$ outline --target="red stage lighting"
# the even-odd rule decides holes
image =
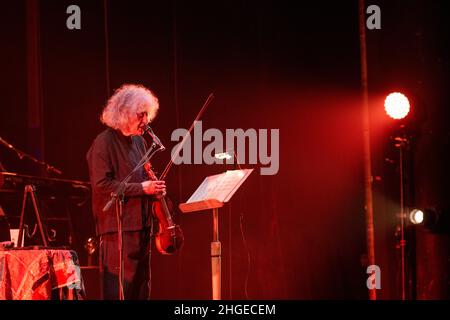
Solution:
[[[401,93],[396,92],[388,95],[385,100],[385,104],[384,102],[386,112],[391,118],[396,119],[402,119],[406,117],[409,112],[410,108],[410,104],[408,98],[404,95]]]

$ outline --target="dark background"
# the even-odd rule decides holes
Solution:
[[[0,136],[16,147],[61,169],[65,179],[89,180],[85,155],[94,137],[103,129],[98,117],[109,95],[123,83],[141,83],[154,91],[160,100],[160,114],[152,127],[169,149],[176,143],[170,141],[170,135],[175,128],[188,128],[208,95],[213,91],[215,98],[202,118],[204,128],[280,129],[280,169],[276,176],[261,176],[257,164],[254,172],[220,214],[220,235],[222,243],[222,297],[228,299],[367,299],[366,275],[360,63],[357,1],[308,2],[297,4],[281,1],[166,1],[107,1],[33,1],[22,1],[3,3],[1,11],[1,100]],[[384,116],[383,99],[389,92],[400,91],[408,95],[414,110],[406,123],[412,142],[407,157],[407,206],[448,206],[447,198],[449,130],[447,125],[449,72],[447,17],[442,1],[368,1],[381,7],[382,30],[367,30],[373,173],[374,177],[376,260],[382,271],[382,289],[377,293],[381,299],[400,299],[399,254],[395,232],[398,222],[398,155],[391,139],[400,125]],[[211,298],[210,245],[212,238],[212,216],[207,213],[177,214],[186,238],[184,249],[174,256],[153,255],[153,299],[207,299]],[[409,298],[449,299],[449,235],[434,234],[424,229],[408,227],[407,254]],[[173,167],[167,178],[170,196],[176,205],[187,200],[206,176],[230,169],[224,165],[182,165]],[[74,246],[84,265],[88,261],[82,243],[95,232],[88,203],[71,211],[75,232]],[[46,172],[27,160],[20,161],[14,153],[0,145],[0,160],[8,171],[41,176]],[[68,30],[66,8],[73,3],[81,7],[81,30]],[[2,205],[14,224],[22,193],[17,193],[17,199],[2,197]],[[161,172],[171,155],[168,151],[154,157],[154,167]],[[28,58],[37,51],[39,59],[32,66],[39,67],[38,77],[33,79]],[[31,50],[27,27],[33,29],[38,46]],[[26,16],[31,10],[39,18],[37,30]],[[38,85],[38,98],[29,93],[31,85]],[[31,112],[33,103],[39,105],[38,114]]]

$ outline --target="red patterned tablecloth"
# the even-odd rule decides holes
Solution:
[[[0,251],[0,300],[50,300],[54,299],[61,300],[72,299],[76,300],[84,298],[84,287],[77,255],[75,251],[69,250],[41,249],[29,250],[22,249],[18,250],[12,250]]]

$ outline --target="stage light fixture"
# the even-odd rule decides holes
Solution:
[[[217,153],[216,152],[214,156],[216,159],[223,160],[228,160],[233,158],[234,155],[234,161],[236,162],[233,162],[235,167],[235,169],[242,169],[238,160],[236,153],[233,149],[229,149],[231,150],[226,150],[225,152]]]
[[[227,160],[232,158],[232,156],[227,150],[226,152],[218,153],[215,154],[215,158],[222,160],[225,159]]]
[[[385,100],[384,104],[386,113],[392,118],[397,120],[405,118],[408,114],[410,109],[410,104],[408,99],[403,93],[395,92],[388,95]]]
[[[433,208],[429,208],[421,209],[416,208],[411,211],[409,215],[409,219],[412,224],[417,225],[421,225],[426,229],[433,233],[450,233],[450,212],[445,210]]]
[[[413,209],[410,213],[409,218],[412,223],[416,225],[419,224],[423,223],[424,219],[424,213],[422,210],[418,209]]]

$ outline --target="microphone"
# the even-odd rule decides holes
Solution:
[[[165,150],[165,148],[161,141],[160,140],[154,133],[152,129],[149,125],[150,124],[147,124],[142,127],[144,133],[148,133],[150,135],[154,142],[155,143],[159,146],[161,151]]]

